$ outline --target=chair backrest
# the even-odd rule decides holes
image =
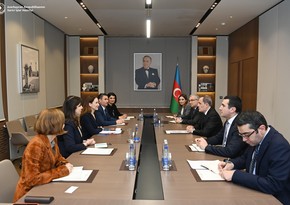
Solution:
[[[18,120],[14,120],[6,122],[6,125],[9,136],[11,139],[12,133],[23,133],[21,134],[26,135],[26,134],[25,130],[21,122],[19,121],[21,120],[16,119]]]
[[[13,164],[10,160],[5,159],[5,160],[0,161],[0,203],[12,203],[17,183],[19,179],[19,176]]]
[[[24,122],[26,129],[27,134],[30,136],[30,135],[34,135],[36,134],[34,130],[34,126],[36,122],[37,118],[37,116],[35,115],[31,115],[23,117]]]

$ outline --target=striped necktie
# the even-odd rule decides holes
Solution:
[[[259,152],[260,145],[258,145],[257,147],[256,145],[254,152],[252,156],[252,158],[249,169],[249,173],[255,174],[254,171],[256,166],[256,162],[257,156]]]

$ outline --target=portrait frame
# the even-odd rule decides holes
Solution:
[[[162,53],[134,53],[134,66],[133,73],[134,78],[133,81],[133,85],[134,91],[161,91],[162,89]],[[140,76],[141,70],[143,67],[143,58],[144,56],[148,56],[151,58],[151,62],[150,67],[151,70],[149,75],[151,76],[150,79],[156,79],[156,74],[158,78],[159,76],[160,81],[159,85],[154,88],[147,87],[142,83],[140,83]],[[145,76],[145,77],[142,77],[143,79],[147,77],[144,73],[146,72],[144,70],[142,76]],[[137,82],[137,81],[139,81],[139,86]],[[149,79],[148,75],[147,78]]]
[[[39,78],[39,50],[22,44],[20,44],[19,47],[19,87],[20,93],[26,94],[27,93],[38,93],[40,89],[39,88],[40,79]]]

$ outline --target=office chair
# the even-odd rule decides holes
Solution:
[[[10,158],[12,161],[14,160],[22,157],[24,150],[26,146],[29,142],[33,136],[28,136],[24,129],[20,120],[12,120],[14,121],[10,121],[6,122],[6,126],[9,136],[10,157]]]
[[[28,136],[36,135],[36,132],[34,130],[34,126],[36,122],[37,118],[37,115],[31,115],[23,117],[23,119],[25,126],[26,129],[25,129],[27,133]]]
[[[12,203],[16,187],[19,177],[19,176],[13,164],[10,160],[6,159],[1,161],[0,162],[0,185],[1,183],[0,190],[0,203]]]

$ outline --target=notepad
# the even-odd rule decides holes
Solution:
[[[136,118],[133,116],[128,116],[123,120],[128,120]]]
[[[121,134],[122,133],[122,129],[121,128],[117,128],[113,129],[109,128],[111,129],[104,129],[99,133],[102,134]]]
[[[52,181],[87,181],[87,180],[91,174],[93,170],[83,170],[83,167],[81,166],[77,167],[73,167],[72,172],[67,176],[55,179]]]
[[[108,144],[106,143],[97,143],[93,146],[96,148],[107,148],[108,146]]]
[[[187,134],[190,133],[186,130],[165,130],[166,134]]]
[[[191,144],[193,145],[189,145],[190,149],[194,152],[205,152],[205,150],[200,148],[200,147],[195,144]]]
[[[81,154],[90,155],[110,155],[114,149],[115,148],[87,148],[86,150],[81,153]]]
[[[166,116],[167,118],[174,119],[174,116]]]
[[[172,123],[176,123],[176,121],[174,120],[172,120],[168,122]]]
[[[215,173],[210,170],[196,170],[197,173],[202,181],[224,181],[224,180],[220,175]]]

